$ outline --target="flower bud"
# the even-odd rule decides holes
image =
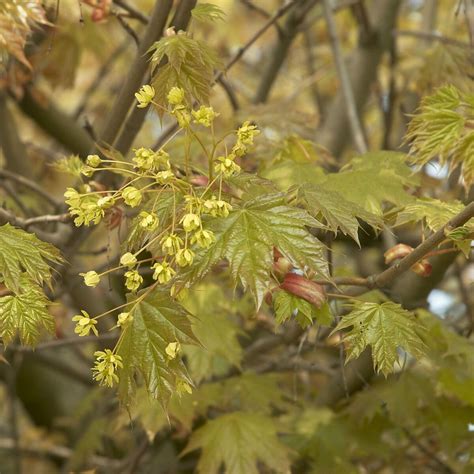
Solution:
[[[127,267],[131,268],[136,265],[137,261],[136,256],[129,252],[126,252],[120,259],[120,264]]]
[[[86,160],[86,164],[94,168],[98,167],[101,163],[102,162],[101,158],[97,155],[88,155]]]
[[[303,276],[292,273],[288,273],[285,277],[283,282],[280,286],[280,288],[288,292],[305,300],[319,308],[326,302],[326,297],[324,288],[320,285],[313,281],[309,280]]]
[[[400,259],[406,256],[411,253],[414,249],[410,246],[405,244],[398,244],[393,247],[387,250],[384,254],[386,264],[390,264],[395,260]]]
[[[89,271],[85,273],[80,273],[80,276],[83,276],[84,282],[86,286],[92,287],[96,287],[100,282],[100,277],[98,273],[94,271]]]
[[[122,192],[122,196],[124,200],[125,204],[129,205],[131,207],[135,207],[139,205],[142,199],[142,196],[140,191],[134,187],[132,186],[127,186]]]
[[[178,87],[172,87],[169,92],[167,96],[167,99],[170,105],[181,105],[183,102],[185,97],[185,93],[183,89]]]

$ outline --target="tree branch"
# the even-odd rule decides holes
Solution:
[[[170,11],[172,6],[172,0],[157,0],[156,2],[149,22],[139,46],[135,59],[130,66],[130,71],[126,78],[121,90],[110,111],[108,119],[99,138],[99,144],[106,144],[113,146],[126,116],[135,99],[134,95],[141,85],[145,73],[147,68],[150,55],[148,51],[155,41],[160,38],[164,29]]]
[[[388,49],[391,39],[391,32],[396,22],[398,10],[401,4],[400,0],[379,0],[373,4],[373,13],[369,21],[374,28],[373,40],[367,44],[361,44],[351,54],[351,60],[348,70],[348,74],[351,79],[351,89],[355,98],[355,105],[359,114],[369,95],[372,83],[375,79],[378,65],[384,52]],[[336,156],[340,155],[347,143],[349,136],[345,131],[350,127],[346,111],[344,93],[340,90],[327,110],[323,127],[317,132],[316,141],[325,147]]]
[[[329,34],[333,55],[340,81],[348,118],[353,138],[359,153],[365,153],[368,149],[363,130],[356,106],[354,94],[344,59],[337,32],[337,28],[334,19],[331,6],[329,0],[323,0],[324,12]]]
[[[127,118],[123,127],[122,131],[117,140],[115,148],[122,154],[126,154],[132,145],[133,142],[143,125],[147,113],[147,109],[134,107]],[[197,0],[182,0],[178,6],[174,15],[170,23],[170,25],[174,27],[176,31],[186,30],[191,17],[191,11],[195,6]],[[151,76],[150,74],[145,82],[151,82]]]

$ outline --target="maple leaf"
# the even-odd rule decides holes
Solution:
[[[315,319],[319,324],[327,326],[331,324],[333,317],[328,303],[323,304],[320,309],[318,308],[307,301],[283,290],[278,290],[273,295],[273,301],[275,312],[276,320],[278,324],[282,324],[293,316],[295,316],[297,321],[303,328],[307,327],[313,323]]]
[[[414,163],[422,165],[435,158],[439,160],[441,165],[448,164],[450,171],[460,166],[466,189],[470,187],[474,180],[474,132],[471,125],[474,114],[474,94],[462,92],[453,85],[447,85],[441,87],[433,94],[424,98],[418,112],[409,124],[406,141],[410,143],[410,153],[412,154]]]
[[[28,274],[24,273],[20,275],[18,282],[21,288],[16,294],[0,297],[0,336],[3,340],[4,344],[8,344],[18,335],[22,344],[34,346],[38,341],[41,333],[41,329],[45,329],[48,333],[54,333],[55,327],[54,320],[48,310],[49,301],[39,286],[29,278]]]
[[[381,372],[386,376],[393,371],[394,365],[398,358],[397,349],[400,348],[418,358],[424,355],[426,351],[426,347],[421,336],[425,331],[424,326],[417,320],[413,314],[405,310],[398,304],[389,301],[380,304],[365,302],[356,303],[353,309],[348,315],[344,316],[333,332],[352,327],[352,329],[344,335],[344,340],[348,345],[346,362],[359,356],[367,346],[371,346],[374,365],[377,371]]]
[[[127,400],[133,392],[136,372],[140,373],[151,396],[166,404],[171,394],[176,391],[176,386],[180,380],[187,382],[188,377],[179,353],[175,358],[170,358],[166,350],[170,343],[188,344],[197,342],[192,330],[190,316],[185,309],[169,297],[169,293],[161,289],[156,289],[147,293],[147,289],[138,294],[131,310],[134,319],[124,329],[117,347],[117,354],[123,358],[123,368],[120,372],[119,393],[122,399]]]
[[[0,227],[0,274],[6,287],[16,293],[20,290],[21,285],[20,281],[22,272],[26,272],[31,279],[37,284],[50,283],[51,277],[51,272],[50,263],[58,263],[62,262],[59,252],[53,245],[44,242],[38,239],[35,235],[14,227],[7,223]]]
[[[284,473],[289,469],[288,449],[277,439],[276,428],[272,419],[263,415],[242,411],[223,415],[207,423],[192,434],[189,442],[182,454],[186,454],[196,449],[202,448],[202,453],[197,466],[197,472],[205,474],[216,474],[220,471],[221,465],[225,465],[225,474],[256,474],[260,472],[257,463],[262,462],[274,471]]]
[[[228,315],[236,312],[235,304],[229,296],[225,294],[222,287],[215,284],[203,284],[195,287],[191,290],[189,295],[182,303],[196,318],[192,324],[193,331],[202,346],[184,346],[184,352],[188,357],[187,363],[194,380],[198,382],[213,375],[217,372],[226,372],[230,364],[239,367],[243,352],[238,340],[238,337],[242,332],[239,326]]]
[[[320,223],[303,210],[285,205],[283,194],[270,194],[245,201],[225,219],[214,219],[205,223],[206,228],[215,232],[216,243],[208,250],[197,254],[195,262],[183,276],[188,285],[197,279],[202,278],[213,265],[224,258],[228,260],[234,281],[241,283],[244,288],[248,288],[254,297],[257,308],[259,308],[271,279],[271,271],[273,260],[273,248],[275,247],[297,267],[303,269],[306,265],[324,278],[329,278],[328,265],[324,257],[324,245],[309,232],[307,227],[323,227]]]
[[[430,198],[418,198],[415,202],[407,204],[397,217],[396,225],[401,225],[409,223],[425,222],[427,227],[434,232],[443,227],[446,223],[463,210],[465,206],[459,201],[446,202]],[[472,234],[474,234],[474,219],[470,219],[463,227],[451,231],[447,236],[465,255],[467,259],[470,253],[471,247]]]
[[[24,48],[28,37],[31,33],[32,29],[42,24],[46,25],[49,24],[46,18],[45,12],[40,0],[3,0],[0,4],[0,63],[4,62],[2,56],[10,54],[27,67],[31,69],[31,66],[24,53]]]
[[[221,8],[216,5],[209,3],[201,3],[195,7],[191,12],[193,19],[202,23],[210,23],[224,20],[225,14]]]
[[[338,192],[348,201],[356,203],[367,211],[377,215],[382,215],[382,203],[387,202],[397,205],[404,205],[411,201],[412,197],[404,190],[407,185],[416,185],[418,181],[407,163],[407,156],[402,153],[387,151],[378,152],[370,152],[354,158],[339,172],[326,175],[326,179],[322,182],[324,189]]]
[[[298,197],[299,201],[311,215],[319,219],[321,215],[325,220],[329,228],[335,233],[339,230],[343,233],[350,236],[359,244],[358,229],[359,231],[359,220],[365,221],[374,228],[378,228],[382,225],[382,221],[379,216],[367,211],[356,203],[349,201],[342,195],[338,192],[330,189],[326,189],[323,185],[303,185],[298,190]]]
[[[167,107],[167,95],[172,87],[181,87],[187,95],[194,98],[200,102],[207,102],[213,81],[214,71],[221,64],[218,58],[211,48],[203,41],[193,39],[185,34],[181,33],[176,35],[165,37],[153,45],[149,50],[153,53],[151,60],[156,66],[160,65],[154,77],[153,85],[155,89],[155,101],[162,106]],[[157,112],[162,115],[164,110],[157,108]],[[167,60],[166,64],[160,64],[163,59]]]

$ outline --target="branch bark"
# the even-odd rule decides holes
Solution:
[[[109,117],[99,137],[99,143],[113,146],[126,116],[134,101],[134,94],[140,87],[147,68],[150,55],[149,56],[148,50],[161,36],[172,6],[172,0],[157,0],[156,2],[149,22],[139,46],[135,59],[130,67],[130,71],[126,78],[121,90],[109,113]]]
[[[376,77],[377,69],[383,54],[390,47],[391,34],[396,22],[398,10],[401,4],[401,0],[380,0],[374,3],[373,11],[370,22],[374,27],[374,34],[371,42],[359,45],[357,49],[351,53],[351,62],[348,68],[348,74],[351,79],[351,88],[354,94],[357,111],[359,115],[369,95],[371,86]],[[347,145],[349,136],[346,132],[350,125],[345,106],[344,94],[341,89],[333,100],[331,106],[328,108],[323,127],[317,132],[316,141],[332,152],[335,156],[339,156]]]

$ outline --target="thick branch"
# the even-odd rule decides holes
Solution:
[[[147,109],[134,107],[127,118],[123,127],[123,129],[116,143],[116,148],[121,154],[126,154],[132,145],[132,143],[142,127],[147,113]],[[191,11],[195,6],[197,0],[182,0],[177,8],[174,16],[170,24],[175,28],[175,31],[186,30],[191,17]],[[151,77],[150,75],[146,82],[151,82]]]
[[[19,136],[17,131],[18,129],[13,116],[8,108],[7,101],[7,97],[4,93],[0,93],[0,146],[3,150],[5,160],[7,169],[18,174],[30,177],[32,174],[32,170],[31,163],[28,163],[28,158],[27,151]]]
[[[365,153],[368,149],[359,115],[357,109],[355,99],[347,69],[338,37],[336,24],[332,12],[331,6],[329,0],[323,0],[324,10],[327,25],[334,59],[338,73],[341,85],[341,89],[345,104],[348,118],[353,138],[359,153]]]
[[[170,11],[172,6],[172,0],[157,0],[154,7],[150,21],[141,40],[135,59],[130,66],[130,71],[126,78],[123,86],[109,114],[109,118],[100,136],[99,143],[113,146],[125,118],[134,101],[134,94],[140,87],[147,68],[150,55],[148,51],[155,41],[161,37],[164,28]]]
[[[373,14],[370,20],[371,25],[374,25],[374,33],[372,41],[367,44],[361,44],[351,55],[351,62],[348,68],[348,72],[351,79],[351,88],[353,92],[358,113],[360,113],[370,93],[371,85],[376,77],[377,67],[384,53],[390,45],[392,31],[396,22],[398,9],[401,4],[400,0],[380,0],[373,3]],[[346,145],[350,135],[346,132],[350,125],[346,111],[344,95],[342,89],[334,99],[327,112],[323,127],[317,133],[317,142],[324,146],[336,156],[340,155]]]
[[[87,132],[82,128],[70,117],[59,109],[49,100],[46,105],[42,103],[33,95],[31,90],[26,88],[22,99],[18,104],[24,113],[28,116],[44,131],[50,136],[54,138],[71,152],[85,157],[93,146],[93,141]]]

